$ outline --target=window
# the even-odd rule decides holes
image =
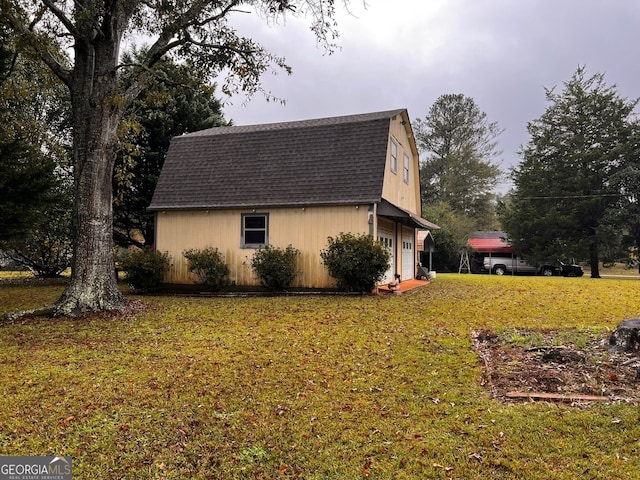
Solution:
[[[242,248],[260,248],[268,245],[268,214],[242,214]]]
[[[409,164],[410,160],[408,155],[404,153],[404,161],[403,178],[405,183],[408,184],[409,182]]]
[[[379,237],[379,242],[384,246],[387,248],[391,249],[393,244],[393,239],[391,238],[380,236]]]
[[[395,140],[391,138],[391,172],[393,173],[397,173],[397,156],[398,146]]]

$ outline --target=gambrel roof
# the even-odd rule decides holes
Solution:
[[[373,113],[291,122],[244,126],[218,127],[184,135],[173,138],[149,210],[277,207],[296,206],[381,203],[391,119],[400,114],[410,129],[408,115],[405,108]]]

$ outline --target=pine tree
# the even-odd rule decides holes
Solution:
[[[502,131],[496,122],[489,122],[486,113],[482,112],[472,98],[459,94],[447,94],[439,97],[432,106],[424,120],[418,119],[415,123],[416,141],[424,157],[421,161],[420,175],[422,200],[424,205],[446,202],[455,213],[477,220],[478,227],[484,228],[495,224],[494,197],[493,191],[502,173],[496,159],[501,153],[498,149],[497,139]]]

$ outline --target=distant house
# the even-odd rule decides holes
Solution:
[[[393,260],[384,282],[392,281],[396,272],[403,279],[414,278],[416,266],[416,230],[438,228],[421,217],[418,155],[407,111],[400,110],[283,123],[230,127],[218,127],[173,138],[149,209],[156,213],[156,249],[171,254],[173,265],[166,281],[173,283],[193,282],[182,254],[185,249],[216,247],[223,253],[231,271],[230,280],[237,285],[255,285],[259,283],[249,266],[255,250],[270,245],[284,248],[289,244],[300,250],[298,287],[329,288],[335,285],[322,263],[320,252],[327,247],[327,238],[345,232],[371,235],[390,249]]]

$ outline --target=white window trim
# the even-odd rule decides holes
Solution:
[[[397,174],[397,168],[398,162],[397,158],[398,152],[398,145],[397,141],[393,138],[391,138],[391,153],[390,168],[392,173]]]
[[[410,158],[405,152],[403,161],[404,161],[403,179],[406,184],[409,184],[409,176],[410,170],[409,172],[410,164]]]

